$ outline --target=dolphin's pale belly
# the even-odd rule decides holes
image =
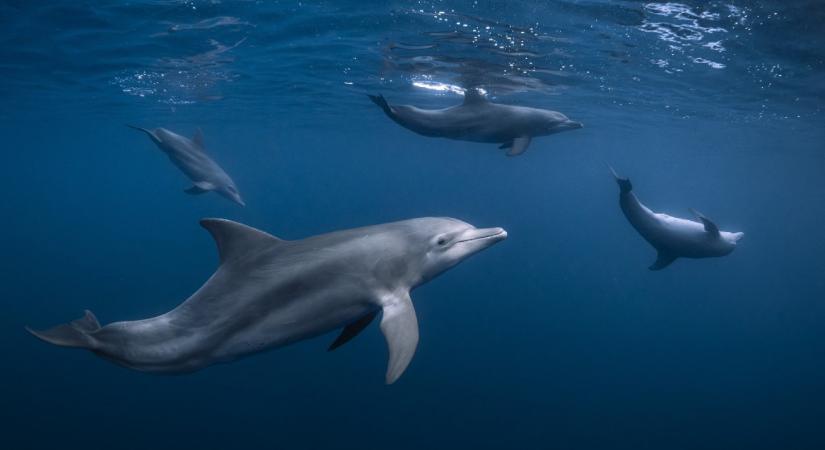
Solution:
[[[695,258],[700,258],[724,255],[729,252],[718,239],[708,234],[700,223],[659,213],[655,213],[640,203],[632,193],[621,198],[621,207],[629,221],[633,226],[652,246],[661,251],[666,251],[682,257]]]
[[[654,214],[659,225],[651,231],[651,239],[657,248],[669,250],[681,256],[697,258],[713,256],[717,255],[714,244],[714,240],[704,229],[703,225],[695,222],[670,216],[665,214]]]

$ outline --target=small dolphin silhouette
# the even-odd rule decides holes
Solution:
[[[152,140],[187,177],[193,181],[193,186],[184,191],[187,193],[195,195],[213,191],[242,206],[245,204],[233,180],[217,163],[206,154],[204,148],[202,131],[198,129],[193,139],[189,139],[163,128],[148,129],[130,125],[126,126],[146,133]]]
[[[638,233],[654,247],[658,253],[656,262],[648,268],[652,270],[660,270],[668,266],[679,257],[694,258],[721,257],[730,254],[736,247],[738,241],[743,237],[745,233],[721,231],[715,223],[697,211],[692,209],[692,213],[697,216],[700,222],[683,219],[652,211],[640,202],[632,191],[633,187],[629,179],[620,177],[613,168],[607,165],[620,188],[620,207],[625,216]]]

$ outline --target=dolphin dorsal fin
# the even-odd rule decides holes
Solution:
[[[218,248],[219,257],[222,264],[247,254],[251,251],[274,245],[284,242],[283,240],[264,232],[240,223],[225,219],[208,218],[200,221],[201,226],[210,232],[215,241]]]
[[[205,149],[203,133],[201,128],[198,128],[195,132],[195,133],[192,139],[193,143],[202,150]]]
[[[466,105],[480,104],[487,103],[488,99],[476,88],[467,88],[464,92],[464,100],[463,104]]]
[[[703,224],[706,232],[713,236],[719,235],[720,231],[718,227],[715,223],[700,212],[696,210],[691,208],[690,210]]]

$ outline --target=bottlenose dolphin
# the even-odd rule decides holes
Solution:
[[[387,116],[400,125],[421,135],[433,137],[441,137],[458,140],[501,144],[499,148],[508,149],[507,156],[516,156],[525,152],[533,137],[550,135],[564,131],[582,128],[583,124],[571,120],[559,112],[535,108],[492,103],[476,89],[466,89],[463,104],[438,110],[427,110],[408,105],[390,105],[382,95],[368,97],[383,110]]]
[[[118,364],[136,370],[159,373],[184,373],[313,337],[344,327],[329,349],[335,349],[357,335],[382,311],[380,326],[389,348],[389,362],[385,381],[392,384],[404,371],[414,355],[419,337],[417,321],[410,295],[411,290],[444,272],[468,257],[506,238],[507,234],[502,228],[478,229],[464,222],[449,218],[419,218],[403,221],[334,232],[294,241],[286,241],[242,224],[222,219],[205,219],[200,222],[216,240],[220,262],[218,269],[204,285],[178,307],[162,315],[144,320],[117,322],[101,327],[93,314],[87,311],[83,318],[43,331],[28,330],[42,340],[60,346],[84,348]]]
[[[240,205],[246,206],[234,182],[226,172],[212,159],[205,153],[202,132],[199,128],[191,140],[168,130],[163,128],[147,129],[127,124],[128,127],[145,132],[152,140],[187,177],[193,181],[193,186],[185,190],[186,193],[196,195],[214,191]]]
[[[654,212],[641,203],[632,191],[632,185],[629,179],[620,177],[612,167],[608,166],[620,188],[620,207],[625,216],[638,233],[658,251],[657,260],[648,269],[653,270],[660,270],[666,267],[679,257],[695,258],[718,257],[730,254],[735,248],[738,241],[743,237],[745,233],[721,231],[715,223],[694,209],[690,210],[701,222],[688,220]]]

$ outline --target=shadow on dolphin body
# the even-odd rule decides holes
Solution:
[[[534,137],[545,136],[584,127],[581,123],[573,121],[560,112],[528,107],[498,104],[491,102],[475,88],[465,89],[464,102],[460,105],[434,110],[423,109],[408,105],[390,105],[382,95],[368,95],[371,100],[383,110],[386,115],[401,126],[419,134],[430,137],[439,137],[466,141],[501,144],[499,148],[507,150],[507,156],[518,156],[525,152]]]
[[[246,206],[237,187],[232,179],[205,151],[202,132],[199,128],[193,138],[189,139],[163,128],[148,129],[131,125],[125,126],[146,133],[150,138],[168,157],[172,163],[192,181],[193,185],[184,191],[189,194],[197,195],[212,191],[240,205]]]
[[[343,329],[329,349],[333,350],[355,337],[381,312],[380,328],[390,349],[386,380],[389,385],[399,378],[412,359],[419,339],[417,319],[410,295],[411,291],[476,253],[506,238],[508,234],[501,228],[480,229],[459,220],[448,218],[420,218],[335,232],[293,241],[286,241],[242,224],[223,219],[203,219],[200,224],[209,231],[217,244],[220,266],[204,285],[176,308],[162,315],[144,320],[117,322],[101,327],[94,315],[88,311],[79,319],[44,331],[27,330],[37,337],[54,345],[87,349],[106,359],[135,370],[167,374],[192,372],[216,363],[228,362],[247,355],[283,346],[339,329]]]
[[[696,258],[719,257],[730,254],[736,247],[738,241],[744,236],[744,232],[733,232],[721,231],[715,223],[702,214],[691,208],[692,213],[697,216],[699,222],[670,216],[666,214],[654,212],[640,202],[633,191],[633,185],[628,178],[620,177],[612,167],[607,165],[620,188],[619,202],[622,212],[637,232],[657,250],[657,259],[648,269],[655,271],[665,268],[678,258]]]

